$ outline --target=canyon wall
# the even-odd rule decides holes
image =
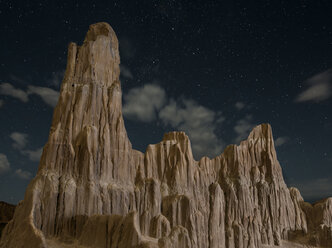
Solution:
[[[54,113],[48,141],[44,148],[37,174],[27,188],[24,200],[18,204],[13,220],[5,227],[0,244],[0,248],[41,247],[108,247],[127,248],[131,247],[236,248],[256,248],[265,245],[282,246],[284,240],[332,248],[332,197],[313,205],[304,202],[298,190],[294,188],[289,189],[284,181],[281,167],[277,159],[271,128],[267,123],[254,128],[246,140],[237,145],[229,145],[222,154],[212,159],[203,156],[198,162],[194,160],[188,136],[183,132],[171,132],[166,134],[160,143],[147,146],[145,154],[133,149],[127,135],[122,114],[122,96],[119,78],[120,70],[120,60],[117,37],[108,23],[99,23],[91,25],[81,47],[72,42],[69,46],[67,68],[61,87],[60,97]]]

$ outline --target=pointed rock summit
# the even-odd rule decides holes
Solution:
[[[160,143],[147,146],[145,154],[133,149],[126,133],[122,113],[118,42],[115,33],[108,23],[98,23],[91,25],[81,47],[72,42],[69,46],[67,67],[61,88],[59,101],[55,109],[48,141],[44,148],[37,174],[28,186],[24,199],[16,208],[14,217],[4,229],[0,243],[1,248],[69,247],[130,248],[251,248],[279,246],[284,247],[302,247],[300,243],[332,248],[332,202],[331,197],[313,205],[304,202],[298,190],[294,188],[289,189],[285,184],[274,146],[270,124],[263,124],[255,127],[247,139],[238,146],[230,144],[221,155],[211,159],[204,157],[199,161],[194,161],[189,138],[182,132],[173,132],[166,134]]]

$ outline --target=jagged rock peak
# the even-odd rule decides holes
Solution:
[[[253,129],[250,133],[248,137],[248,140],[253,139],[263,138],[267,139],[271,139],[273,141],[272,129],[269,123],[263,123],[253,128]]]
[[[99,35],[105,36],[111,39],[116,36],[115,32],[109,24],[105,22],[98,22],[100,23],[96,23],[89,26],[89,29],[87,33],[85,38],[85,42],[91,41],[95,41]]]
[[[61,88],[59,101],[55,109],[48,141],[44,148],[37,174],[27,188],[24,200],[17,207],[13,218],[5,227],[0,243],[0,248],[42,248],[67,247],[107,248],[111,247],[128,248],[260,248],[264,245],[282,245],[284,240],[314,239],[317,246],[332,247],[332,200],[327,200],[313,206],[304,202],[296,189],[288,189],[283,179],[281,167],[277,159],[270,125],[264,124],[255,127],[247,139],[238,145],[229,145],[222,154],[213,159],[203,158],[198,162],[193,159],[189,137],[183,132],[171,132],[166,134],[160,143],[148,146],[145,154],[132,149],[124,124],[121,107],[121,89],[119,79],[119,65],[120,61],[117,38],[112,29],[107,23],[98,23],[91,26],[81,47],[72,42],[69,46],[67,69]]]
[[[120,61],[118,41],[115,33],[109,24],[103,22],[90,25],[89,30],[86,35],[83,45],[79,46],[75,43],[70,43],[68,49],[67,66],[63,86],[69,89],[78,85],[91,84],[91,83],[107,87],[111,86],[115,83],[119,83],[120,67],[119,68]]]
[[[189,141],[189,139],[187,135],[186,136],[185,132],[181,131],[172,131],[174,132],[169,132],[164,134],[163,141],[171,140],[182,141]]]
[[[273,136],[272,131],[271,125],[267,123],[263,123],[253,128],[248,137],[247,140],[242,141],[240,145],[245,146],[250,146],[255,145],[257,148],[265,151],[272,156],[273,159],[277,159],[277,157],[275,149]]]

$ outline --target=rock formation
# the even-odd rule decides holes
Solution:
[[[1,201],[0,202],[0,237],[1,239],[1,234],[3,229],[6,225],[13,217],[15,209],[15,205],[9,204],[5,202]]]
[[[147,147],[145,154],[133,149],[127,135],[122,114],[118,41],[112,28],[107,23],[98,23],[91,26],[81,47],[72,42],[69,46],[67,68],[61,88],[59,101],[55,109],[48,141],[44,148],[37,174],[27,188],[24,200],[18,204],[13,220],[5,227],[0,244],[0,248],[59,247],[107,247],[128,248],[132,247],[187,248],[254,248],[266,245],[283,246],[283,240],[306,242],[319,246],[332,247],[332,198],[313,205],[304,202],[297,189],[287,189],[276,154],[270,125],[264,123],[254,128],[247,139],[238,145],[229,145],[222,154],[212,159],[205,157],[196,162],[193,158],[190,141],[184,132],[171,132],[166,134],[161,142]]]

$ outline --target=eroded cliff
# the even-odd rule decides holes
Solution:
[[[61,88],[59,101],[55,109],[48,141],[44,148],[37,174],[27,188],[24,200],[18,205],[13,219],[4,230],[0,248],[39,247],[115,247],[122,248],[135,247],[234,248],[261,247],[265,245],[283,245],[283,240],[308,243],[318,246],[332,247],[332,198],[313,205],[305,203],[297,189],[288,189],[283,179],[281,168],[277,159],[270,125],[264,123],[254,128],[247,139],[238,146],[229,145],[221,155],[211,159],[204,157],[199,161],[194,160],[189,139],[184,132],[168,132],[160,143],[148,146],[144,154],[132,148],[125,129],[122,113],[118,43],[115,33],[107,23],[98,23],[91,26],[81,47],[73,43],[69,45],[67,69]]]

